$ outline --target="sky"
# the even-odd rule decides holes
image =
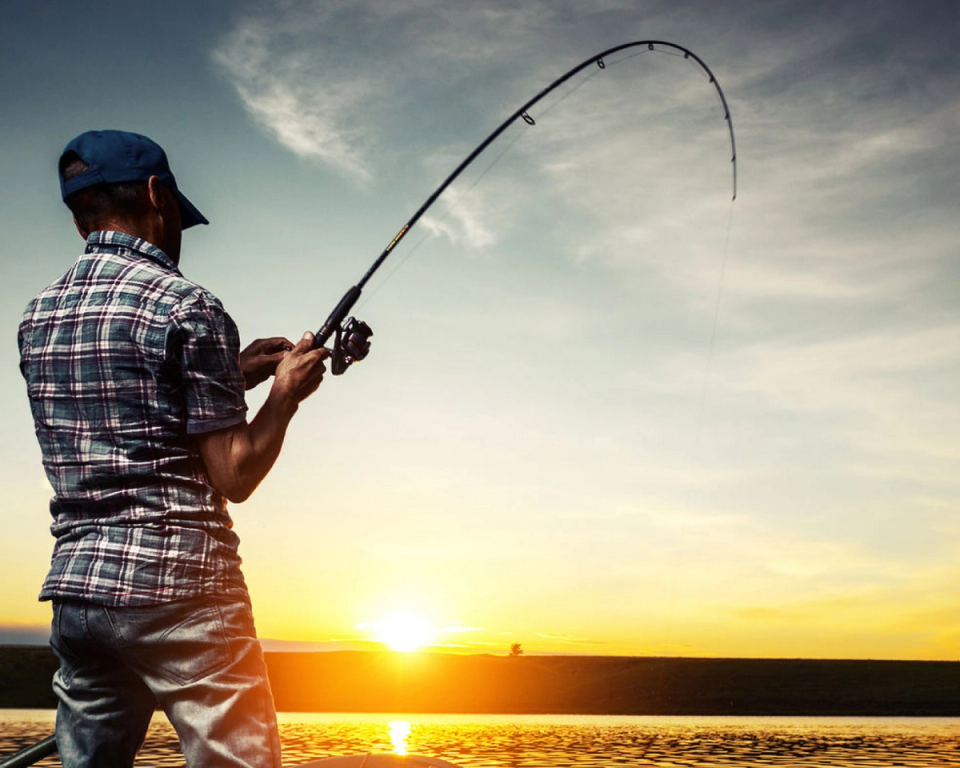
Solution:
[[[4,234],[0,288],[0,389],[6,408],[0,443],[0,642],[45,642],[50,606],[36,601],[52,547],[46,480],[17,363],[16,328],[25,302],[70,266],[83,247],[58,193],[55,168],[62,146],[84,129],[119,128],[148,134],[165,148],[181,188],[212,223],[185,232],[181,269],[221,298],[247,341],[314,330],[445,176],[501,121],[560,74],[600,51],[634,40],[664,40],[687,47],[706,62],[724,90],[736,132],[738,195],[733,203],[730,140],[717,94],[702,71],[681,57],[634,49],[588,69],[532,109],[536,124],[510,127],[411,231],[366,288],[356,311],[376,332],[370,358],[324,385],[297,413],[276,468],[248,502],[231,507],[260,634],[268,648],[375,648],[405,627],[438,651],[504,653],[516,642],[528,653],[954,660],[960,657],[960,222],[960,14],[954,2],[546,0],[447,2],[417,0],[17,3],[1,0],[5,44],[0,49],[0,228]],[[265,385],[248,393],[252,414],[264,399]]]

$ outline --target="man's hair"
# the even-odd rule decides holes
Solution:
[[[68,196],[65,203],[81,228],[89,232],[98,229],[101,224],[112,218],[137,218],[149,210],[147,183],[142,181],[132,181],[117,183],[101,183],[88,187]],[[75,177],[87,171],[89,167],[76,152],[68,151],[60,158],[59,167],[60,176],[65,180]]]

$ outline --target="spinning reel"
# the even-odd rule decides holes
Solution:
[[[349,316],[345,321],[342,327],[336,327],[331,359],[331,372],[335,375],[342,375],[352,363],[364,359],[370,351],[370,338],[374,333],[368,324]]]

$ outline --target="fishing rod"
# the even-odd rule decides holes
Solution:
[[[12,755],[0,760],[0,768],[26,768],[56,753],[57,749],[56,736],[50,735],[42,740],[19,751]]]
[[[347,316],[361,295],[363,288],[398,244],[441,195],[481,153],[518,119],[522,119],[529,125],[535,125],[535,119],[529,115],[529,109],[555,89],[594,62],[600,69],[606,69],[605,58],[622,50],[645,46],[651,51],[656,51],[658,46],[682,52],[683,58],[695,61],[709,77],[719,96],[729,130],[732,150],[733,201],[737,193],[736,148],[732,122],[727,102],[718,81],[704,61],[687,48],[670,42],[657,40],[641,40],[618,45],[591,56],[559,77],[520,107],[481,142],[436,189],[401,228],[357,284],[347,291],[315,335],[314,348],[319,348],[335,335],[331,369],[335,375],[342,374],[351,363],[366,356],[372,331],[366,323]]]

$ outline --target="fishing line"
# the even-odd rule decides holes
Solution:
[[[734,207],[731,201],[720,268],[709,346],[708,355],[701,392],[697,424],[694,460],[698,457],[705,408],[706,394],[714,357],[718,322],[727,262]]]
[[[596,59],[598,67],[566,91],[557,99],[538,113],[538,119],[542,120],[585,85],[608,68],[622,65],[630,60],[647,53],[657,53],[685,59],[697,70],[703,72],[702,68],[686,54],[648,46],[610,61],[605,60],[602,56]],[[436,228],[453,214],[485,177],[502,159],[517,142],[526,135],[527,131],[521,130],[513,137],[476,178],[447,205],[444,214],[433,221]],[[361,309],[405,266],[412,255],[417,252],[424,243],[433,236],[438,237],[442,235],[442,231],[430,231],[428,226],[428,231],[423,233],[414,245],[404,253],[396,264],[372,290],[361,300],[357,302],[356,308]],[[536,121],[525,111],[521,116],[533,128]],[[726,115],[726,102],[721,102]],[[711,75],[709,81],[715,83]]]
[[[427,229],[410,249],[402,255],[396,265],[357,305],[358,309],[362,307],[381,290],[384,285],[406,264],[411,256],[431,237],[438,237],[444,233],[439,231],[439,226],[456,210],[458,205],[463,202],[466,197],[493,168],[512,147],[527,133],[521,128],[516,135],[468,187],[460,192],[455,199],[450,202],[442,216],[434,220],[438,232],[430,231],[430,224],[425,220],[424,224]]]
[[[521,128],[515,135],[467,188],[461,191],[447,206],[442,216],[435,220],[435,225],[442,224],[458,207],[519,140],[527,135],[527,131]],[[400,259],[394,268],[355,306],[360,310],[406,264],[411,256],[432,236],[441,236],[442,232],[426,231],[417,241]],[[603,71],[602,68],[598,67],[537,115],[540,120],[544,118],[587,83]],[[616,65],[647,52],[645,49],[612,62]],[[425,226],[430,227],[425,220]]]
[[[693,492],[692,477],[700,465],[700,451],[706,405],[706,398],[713,367],[719,318],[727,265],[735,201],[731,200],[720,266],[708,351],[700,393],[694,445],[685,490],[684,508],[690,510]],[[677,585],[679,558],[672,558],[673,565],[668,604],[668,614],[660,631],[659,645],[662,656],[666,657],[667,653],[673,642],[672,632],[675,618]],[[661,660],[654,688],[654,699],[663,700],[664,684],[664,664]]]
[[[342,373],[349,364],[342,352],[341,337],[364,340],[373,333],[366,324],[355,320],[345,321],[348,314],[361,296],[363,288],[401,240],[443,193],[475,159],[515,121],[520,118],[532,126],[536,122],[527,111],[544,97],[591,64],[596,64],[600,70],[606,68],[605,58],[624,50],[644,46],[650,51],[659,50],[660,46],[681,51],[686,58],[693,58],[708,75],[721,100],[731,140],[733,175],[733,198],[736,199],[736,148],[732,122],[723,92],[708,66],[692,51],[676,44],[657,40],[644,40],[622,44],[606,50],[585,60],[559,77],[525,103],[504,121],[467,156],[427,199],[423,204],[401,228],[360,280],[345,293],[316,334],[314,340],[314,348],[324,345],[330,337],[336,335],[334,351],[334,373]]]

